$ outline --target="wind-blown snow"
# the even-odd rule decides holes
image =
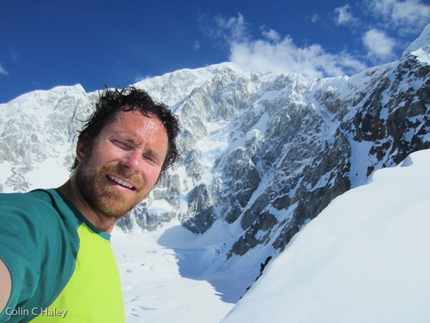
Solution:
[[[281,254],[267,266],[263,275],[245,295],[222,322],[226,323],[235,322],[361,322],[403,322],[429,322],[430,314],[430,212],[430,149],[412,154],[398,167],[379,170],[374,173],[369,184],[351,190],[332,201],[326,209],[299,232]]]
[[[424,29],[421,34],[416,40],[412,42],[408,48],[403,52],[403,56],[404,56],[416,50],[429,44],[430,44],[430,24],[428,24]]]

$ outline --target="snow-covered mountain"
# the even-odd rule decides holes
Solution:
[[[428,255],[430,247],[430,211],[430,149],[413,153],[400,166],[375,171],[369,184],[351,190],[334,200],[318,217],[303,228],[292,240],[283,253],[266,267],[263,275],[234,307],[221,323],[247,322],[252,323],[268,322],[275,323],[291,322],[334,323],[381,323],[428,322],[430,315],[430,259]]]
[[[218,290],[230,302],[235,302],[259,273],[260,263],[279,254],[301,228],[314,218],[336,197],[353,188],[365,184],[375,170],[396,165],[413,152],[430,147],[430,27],[426,28],[398,61],[369,69],[351,77],[306,79],[296,74],[270,73],[244,73],[233,65],[226,63],[193,70],[182,70],[138,82],[135,86],[146,89],[155,99],[169,105],[180,118],[183,130],[179,140],[181,159],[166,175],[149,197],[118,223],[123,232],[146,230],[152,231],[174,220],[194,234],[200,236],[217,236],[218,240],[210,238],[211,246],[201,245],[201,252],[212,252],[212,262],[201,264],[201,272],[224,268],[223,263],[238,264],[244,273],[237,277],[241,282],[237,291]],[[88,93],[79,85],[29,93],[0,106],[0,189],[5,192],[60,185],[67,179],[80,123],[90,112],[97,93]]]

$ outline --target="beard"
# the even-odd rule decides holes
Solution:
[[[83,161],[81,166],[76,169],[76,184],[85,202],[98,214],[110,218],[118,219],[122,217],[146,197],[142,192],[144,186],[144,182],[142,178],[136,175],[127,176],[119,165],[105,165],[99,168],[93,169],[89,166],[87,161]],[[116,174],[120,175],[124,178],[131,180],[134,184],[133,194],[123,194],[113,186],[107,183],[107,177],[108,173],[112,175]]]

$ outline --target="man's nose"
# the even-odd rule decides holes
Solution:
[[[142,155],[140,151],[138,150],[130,150],[124,158],[122,163],[125,167],[130,169],[133,173],[138,173],[140,169],[142,160]]]

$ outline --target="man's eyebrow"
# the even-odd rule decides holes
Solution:
[[[136,144],[136,140],[126,132],[116,131],[112,133],[118,136],[125,140],[126,141],[134,145]],[[149,147],[145,147],[144,153],[149,153],[153,155],[155,157],[160,159],[162,163],[162,160],[163,162],[166,156],[163,157],[161,152],[156,149],[154,149]]]
[[[131,137],[128,133],[119,131],[114,131],[113,134],[113,136],[118,136],[127,141],[127,142],[134,143],[132,144],[136,143],[136,141],[132,136]]]
[[[163,162],[166,156],[163,157],[161,152],[157,150],[151,148],[147,148],[144,150],[158,159],[160,159],[161,162]]]

